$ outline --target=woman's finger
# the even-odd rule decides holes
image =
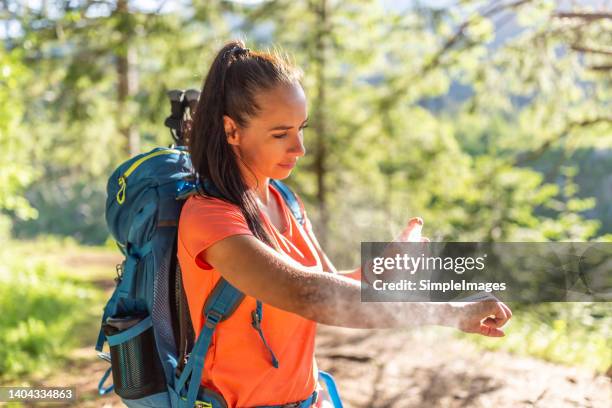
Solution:
[[[495,302],[495,310],[493,316],[485,319],[484,323],[496,328],[502,327],[509,319],[505,309],[502,306],[502,302]]]
[[[401,232],[399,237],[398,237],[397,241],[404,242],[420,242],[423,223],[423,220],[419,217],[414,217],[409,220],[407,225],[405,229]]]
[[[505,336],[505,335],[504,331],[498,328],[493,328],[489,326],[482,324],[481,323],[480,330],[480,334],[481,334],[488,337],[501,337]]]
[[[481,323],[492,328],[499,328],[503,327],[507,320],[506,318],[488,317],[481,322]]]
[[[500,302],[500,306],[505,310],[507,317],[508,320],[512,317],[512,313],[511,309],[505,304],[506,303]]]

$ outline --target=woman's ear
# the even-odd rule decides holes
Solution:
[[[223,120],[225,133],[227,138],[227,142],[232,145],[239,145],[239,138],[237,126],[234,120],[227,115],[223,115]]]

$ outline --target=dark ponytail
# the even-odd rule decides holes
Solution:
[[[235,155],[227,139],[223,122],[223,115],[229,115],[240,127],[246,127],[250,118],[255,116],[261,111],[254,98],[259,92],[270,90],[281,84],[291,84],[300,83],[302,72],[288,61],[286,57],[277,52],[273,54],[252,51],[246,48],[242,41],[236,40],[228,43],[218,52],[205,79],[191,127],[188,145],[194,170],[200,182],[200,195],[207,196],[206,190],[202,188],[205,180],[209,180],[216,188],[221,198],[239,207],[246,219],[249,228],[255,236],[272,247],[276,247],[273,239],[263,227],[254,191],[250,190],[242,177],[237,161],[241,159]]]

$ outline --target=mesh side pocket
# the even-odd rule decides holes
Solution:
[[[107,337],[110,349],[113,379],[116,393],[121,397],[127,399],[137,399],[152,395],[166,390],[166,383],[157,351],[150,317],[146,317],[133,326],[121,331],[117,331],[113,334]],[[109,332],[121,325],[120,321],[135,318],[125,318],[123,319],[110,319],[104,332]]]

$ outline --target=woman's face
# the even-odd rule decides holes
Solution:
[[[298,159],[305,154],[303,139],[303,129],[306,125],[307,119],[306,97],[303,90],[299,84],[293,85],[280,85],[272,90],[260,94],[256,97],[258,105],[261,109],[257,116],[249,119],[247,127],[239,127],[229,116],[224,116],[224,123],[228,141],[234,150],[255,174],[260,185],[266,178],[283,179],[289,176]],[[252,175],[239,160],[239,165],[243,174],[247,176],[247,181],[252,180]]]

